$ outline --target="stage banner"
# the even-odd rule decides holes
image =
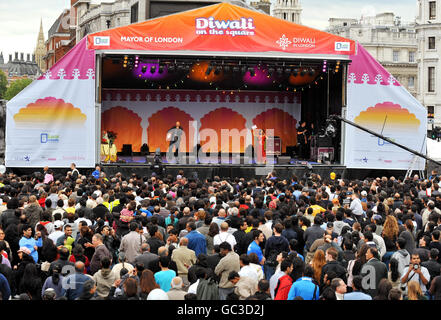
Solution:
[[[71,163],[75,163],[78,167],[92,167],[96,164],[95,153],[96,144],[95,121],[95,62],[94,51],[86,49],[86,38],[84,38],[56,64],[40,78],[32,83],[15,97],[6,104],[6,150],[5,163],[7,167],[69,167]]]
[[[225,2],[217,4],[153,19],[139,23],[103,31],[88,35],[88,48],[98,50],[137,50],[160,51],[208,51],[231,52],[276,52],[306,54],[327,54],[348,56],[355,53],[355,41],[315,29],[279,19],[259,12]]]
[[[368,51],[358,44],[357,55],[350,57],[352,61],[348,73],[347,119],[363,127],[367,128],[411,149],[426,154],[427,115],[427,110],[377,61],[370,55]],[[425,159],[418,157],[407,151],[346,123],[345,128],[345,165],[349,168],[374,169],[387,169],[406,170],[411,167],[415,170],[423,170],[425,166]]]
[[[137,90],[103,89],[101,128],[103,134],[110,131],[118,134],[115,143],[119,152],[125,144],[132,145],[132,152],[139,152],[142,145],[147,144],[152,153],[158,148],[163,152],[167,152],[170,143],[167,139],[168,130],[175,126],[176,121],[180,122],[186,138],[182,140],[181,151],[189,152],[199,143],[203,150],[209,149],[213,152],[224,152],[243,153],[247,147],[253,144],[254,128],[273,132],[274,136],[280,138],[282,152],[286,151],[286,146],[295,146],[297,142],[296,128],[301,116],[301,94],[292,92],[271,92],[243,91],[239,92],[191,90]]]

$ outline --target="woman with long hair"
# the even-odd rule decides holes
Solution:
[[[367,261],[366,260],[366,254],[369,248],[370,248],[369,245],[365,244],[363,244],[358,251],[356,255],[356,257],[352,270],[352,276],[359,275],[363,266]]]
[[[90,262],[95,251],[95,248],[91,245],[92,243],[93,232],[92,231],[88,226],[82,226],[80,229],[80,235],[76,242],[77,244],[82,246],[84,250],[83,254],[87,257]]]
[[[391,215],[388,215],[383,226],[382,236],[384,240],[386,248],[386,252],[382,259],[383,262],[388,266],[391,257],[396,250],[397,252],[396,241],[398,237],[399,230],[398,223],[395,217]]]
[[[320,283],[320,279],[322,271],[323,266],[326,264],[325,254],[323,250],[319,249],[317,249],[310,264],[314,271],[314,280],[318,283]]]
[[[45,226],[41,224],[37,224],[36,227],[36,232],[40,231],[43,244],[41,248],[38,248],[39,258],[40,256],[40,261],[44,262],[46,261],[50,263],[51,262],[55,261],[57,258],[58,250],[56,246],[51,239],[48,238],[48,232]]]
[[[212,222],[209,227],[209,229],[208,234],[204,237],[206,237],[207,248],[207,252],[208,254],[212,254],[214,251],[214,238],[218,233],[219,235],[219,226],[217,223],[213,222]]]
[[[393,258],[391,260],[390,258],[389,266],[388,279],[392,284],[393,288],[395,288],[400,289],[400,285],[401,285],[400,281],[401,279],[401,275],[399,271],[398,270],[399,263],[397,259]]]
[[[407,297],[403,300],[427,300],[427,298],[422,292],[422,290],[419,284],[419,282],[415,281],[409,281],[408,284],[408,290]]]
[[[144,269],[146,270],[143,270],[140,279],[140,299],[142,300],[146,300],[149,293],[154,289],[159,289],[160,287],[156,282],[152,271],[148,269]]]
[[[19,284],[19,292],[28,294],[31,300],[42,300],[41,292],[42,288],[41,279],[35,263],[30,263],[26,265],[23,276]]]
[[[390,290],[393,289],[393,286],[390,280],[384,278],[379,282],[377,294],[373,299],[374,300],[388,300]]]

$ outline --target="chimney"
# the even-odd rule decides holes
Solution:
[[[28,52],[27,56],[27,60],[25,61],[30,62],[31,62],[30,58],[30,54]]]
[[[20,53],[20,61],[24,61],[24,53]]]
[[[12,54],[9,54],[9,62],[12,62],[13,58],[12,60]]]
[[[18,61],[18,52],[15,52],[15,57],[14,61]]]
[[[35,62],[35,54],[32,54],[32,62]]]

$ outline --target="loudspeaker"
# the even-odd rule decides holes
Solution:
[[[148,145],[144,143],[141,147],[140,149],[140,153],[143,157],[144,156],[148,154],[149,154],[149,147]]]
[[[290,156],[279,156],[278,159],[278,164],[290,164],[291,158]]]
[[[317,141],[316,147],[331,147],[332,145],[332,138],[327,136],[318,136]]]
[[[132,156],[132,145],[130,144],[123,144],[122,151],[121,150],[121,155],[126,156]]]

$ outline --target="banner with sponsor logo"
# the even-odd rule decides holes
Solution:
[[[348,71],[347,114],[345,118],[361,126],[367,128],[411,149],[426,154],[427,115],[427,110],[377,61],[370,55],[368,51],[358,44],[357,55],[351,56],[352,62]],[[380,169],[389,169],[406,170],[411,167],[415,170],[423,170],[425,166],[425,159],[415,156],[411,153],[377,137],[350,125],[346,125],[345,140],[345,165],[349,168]]]
[[[154,19],[139,23],[95,33],[88,36],[88,48],[99,50],[148,50],[169,51],[180,50],[203,51],[250,52],[284,52],[289,53],[349,55],[355,54],[355,41],[344,38],[311,28],[289,22],[264,14],[227,3],[222,3]]]
[[[6,136],[6,148],[5,163],[7,167],[69,167],[71,163],[75,163],[78,167],[92,167],[95,163],[95,148],[96,142],[95,125],[95,60],[94,51],[86,49],[86,39],[84,38],[42,77],[32,83],[19,94],[7,103]]]

